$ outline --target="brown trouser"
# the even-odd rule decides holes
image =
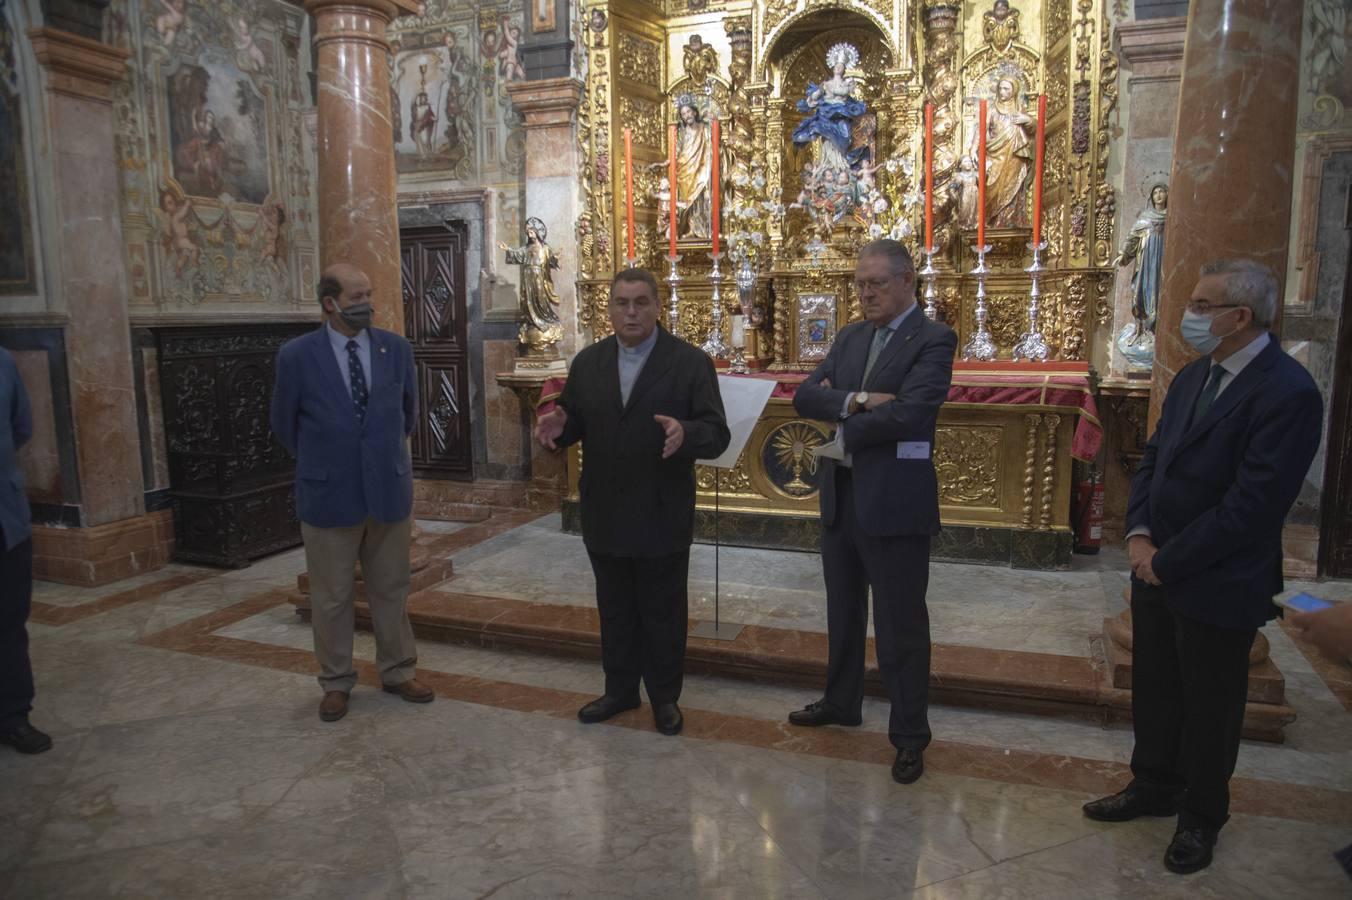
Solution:
[[[301,523],[310,588],[311,618],[315,650],[321,671],[318,681],[325,691],[350,692],[357,680],[352,660],[355,598],[355,564],[360,561],[377,647],[377,661],[383,685],[396,686],[414,677],[416,658],[414,639],[405,607],[411,579],[409,555],[412,518],[385,524],[369,518],[362,524],[350,527],[322,528]]]

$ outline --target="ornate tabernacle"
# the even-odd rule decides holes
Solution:
[[[583,207],[578,223],[578,315],[594,340],[610,333],[605,307],[610,276],[622,265],[627,239],[625,127],[632,131],[634,256],[672,287],[662,298],[680,337],[708,347],[715,321],[729,346],[734,313],[744,315],[746,368],[791,380],[822,361],[840,327],[862,315],[852,285],[857,252],[869,240],[886,235],[905,242],[924,266],[925,107],[932,106],[933,207],[932,308],[967,347],[974,333],[978,277],[984,281],[984,328],[1005,371],[1034,364],[1012,361],[1017,346],[1055,362],[1088,363],[1109,344],[1117,199],[1108,179],[1111,114],[1116,104],[1116,56],[1111,48],[1107,0],[734,0],[711,11],[702,0],[603,0],[586,6],[586,86],[578,115]],[[1019,541],[1047,526],[1058,534],[1055,560],[1063,565],[1068,546],[1070,441],[1078,413],[1026,404],[960,403],[945,408],[937,459],[962,477],[945,483],[944,516],[949,529],[1005,529]],[[724,508],[759,516],[768,530],[815,508],[805,447],[822,429],[795,419],[787,398],[774,399],[752,443],[764,457],[723,477]],[[1030,304],[1038,95],[1047,95],[1036,304]],[[978,160],[985,159],[985,273],[976,276]],[[713,315],[710,251],[715,240],[724,255],[719,317]],[[985,145],[978,153],[978,108],[986,101]],[[782,534],[777,545],[813,545],[806,530],[799,541]]]

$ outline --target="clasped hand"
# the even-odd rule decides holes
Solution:
[[[1139,579],[1151,585],[1159,587],[1162,583],[1153,571],[1153,559],[1158,549],[1153,543],[1151,538],[1143,534],[1139,534],[1128,539],[1129,560],[1132,573]]]

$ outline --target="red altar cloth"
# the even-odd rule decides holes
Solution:
[[[1104,433],[1090,388],[1087,363],[1081,362],[1017,363],[1010,361],[990,362],[956,362],[947,402],[982,405],[1034,405],[1060,408],[1077,417],[1071,450],[1075,459],[1087,462],[1096,459]],[[808,376],[804,373],[757,373],[738,377],[775,380],[776,384],[772,397],[791,399],[799,386]],[[565,378],[552,378],[543,383],[538,412],[542,414],[551,411],[565,384]]]

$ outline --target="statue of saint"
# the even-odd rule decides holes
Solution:
[[[847,43],[833,45],[827,52],[826,61],[832,76],[819,85],[809,82],[805,100],[798,101],[797,110],[807,116],[799,123],[792,136],[795,146],[804,147],[816,142],[819,149],[818,168],[824,172],[849,170],[865,159],[868,152],[868,146],[852,147],[852,129],[856,121],[867,112],[867,105],[852,95],[857,85],[856,79],[846,76],[846,71],[859,65],[860,59],[857,48]]]
[[[516,250],[499,241],[498,246],[506,252],[506,261],[521,266],[520,292],[520,310],[523,320],[519,330],[519,343],[537,352],[548,352],[562,337],[562,326],[556,311],[559,301],[553,285],[551,270],[559,267],[558,257],[546,242],[547,228],[540,219],[531,216],[526,223],[526,245]]]
[[[680,238],[711,238],[711,191],[713,150],[711,128],[693,97],[687,94],[678,98],[677,179],[677,231]]]
[[[988,224],[995,228],[1027,225],[1027,217],[1024,207],[1024,197],[1032,168],[1034,150],[1030,136],[1036,125],[1035,119],[1024,112],[1015,82],[1009,78],[1000,78],[996,85],[996,98],[988,116],[987,139],[987,208]]]
[[[1168,195],[1168,186],[1158,182],[1151,189],[1147,206],[1139,214],[1113,263],[1115,268],[1135,261],[1135,269],[1132,276],[1132,307],[1133,321],[1124,327],[1116,344],[1131,367],[1148,369],[1152,365],[1154,338],[1160,289]]]

